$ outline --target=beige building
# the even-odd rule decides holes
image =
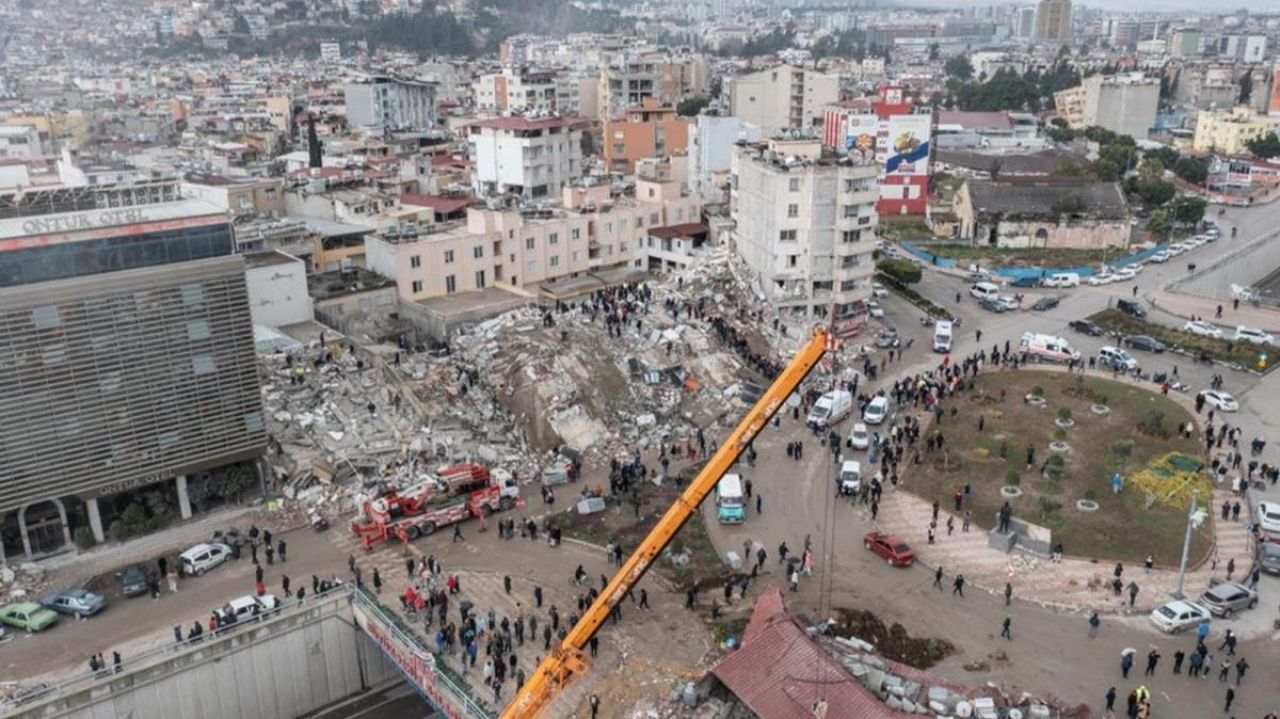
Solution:
[[[558,196],[562,189],[572,184],[582,175],[583,165],[581,122],[575,119],[557,117],[533,119],[520,117],[504,117],[473,123],[468,129],[473,186],[477,196],[512,194],[531,200]]]
[[[1138,139],[1145,139],[1154,124],[1159,105],[1160,80],[1139,75],[1111,76],[1094,75],[1085,79],[1080,85],[1054,94],[1056,114],[1065,120],[1071,128],[1076,129],[1097,126]]]
[[[840,100],[839,77],[788,65],[783,65],[758,72],[725,79],[724,83],[729,99],[729,114],[760,128],[763,135],[770,136],[786,129],[796,129],[813,127],[822,123],[826,106]]]
[[[824,152],[819,140],[784,141],[772,140],[762,143],[739,143],[733,155],[730,204],[735,251],[751,271],[758,289],[779,312],[796,317],[826,317],[834,309],[837,317],[853,315],[870,296],[877,217],[875,207],[879,194],[876,163],[854,164],[851,160]]]
[[[1211,110],[1199,112],[1196,117],[1196,125],[1192,149],[1198,153],[1214,153],[1226,155],[1242,155],[1248,152],[1247,143],[1264,136],[1275,129],[1278,125],[1255,113],[1247,107],[1237,107],[1231,110]]]
[[[1037,7],[1035,19],[1036,25],[1035,39],[1045,42],[1063,43],[1068,41],[1071,36],[1071,0],[1040,0]]]
[[[530,288],[598,270],[620,267],[648,268],[648,247],[651,230],[700,222],[701,201],[682,190],[681,182],[638,180],[634,196],[612,196],[608,185],[566,187],[562,193],[562,206],[544,209],[513,206],[495,201],[491,207],[468,207],[466,220],[412,229],[392,228],[365,240],[366,260],[369,269],[395,280],[401,301],[415,302],[445,295],[493,287]]]
[[[283,181],[278,178],[230,177],[215,175],[193,174],[185,177],[180,186],[181,193],[185,196],[199,199],[217,206],[227,212],[231,218],[256,217],[278,218],[285,216],[285,197]]]

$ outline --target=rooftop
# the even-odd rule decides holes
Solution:
[[[253,269],[277,265],[287,264],[300,261],[299,259],[278,250],[269,250],[267,251],[249,253],[244,256],[245,264],[248,269]]]
[[[354,266],[347,269],[307,275],[308,291],[314,300],[325,300],[365,292],[374,291],[388,287],[394,286],[394,281],[362,267]]]
[[[1070,177],[1036,177],[1026,179],[991,181],[970,180],[965,185],[976,211],[980,214],[999,214],[1005,219],[1056,217],[1064,214],[1079,215],[1115,220],[1128,219],[1128,207],[1118,184]]]
[[[556,117],[533,119],[522,117],[506,117],[479,121],[471,124],[471,127],[513,131],[528,131],[553,128],[570,127],[576,125],[580,122],[579,118],[571,117]]]

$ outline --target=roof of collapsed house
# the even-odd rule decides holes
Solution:
[[[1127,219],[1129,211],[1118,183],[1097,182],[1070,177],[1066,178],[1045,177],[1030,179],[990,181],[969,180],[965,186],[976,212],[981,215],[1001,215],[1005,219],[1022,219],[1057,218],[1062,215],[1074,215],[1113,220]]]
[[[812,719],[814,702],[821,700],[827,702],[827,717],[856,717],[860,719],[907,719],[911,714],[889,708],[860,684],[856,678],[806,633],[804,629],[787,613],[779,590],[774,588],[765,592],[758,600],[744,635],[741,648],[730,654],[711,671],[741,701],[762,719]]]

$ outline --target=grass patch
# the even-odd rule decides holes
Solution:
[[[1052,529],[1054,541],[1062,541],[1067,555],[1137,563],[1151,553],[1160,564],[1175,565],[1180,557],[1185,523],[1186,501],[1153,501],[1148,508],[1148,494],[1186,493],[1183,477],[1170,474],[1168,486],[1149,486],[1152,481],[1159,483],[1159,468],[1173,451],[1194,458],[1202,457],[1198,440],[1180,438],[1176,431],[1164,433],[1150,431],[1157,415],[1164,427],[1172,428],[1191,419],[1187,411],[1169,399],[1137,387],[1099,378],[1027,370],[980,375],[977,390],[946,401],[960,410],[957,419],[947,418],[928,431],[942,431],[949,447],[961,449],[959,469],[936,471],[941,461],[937,453],[926,457],[926,465],[906,477],[905,489],[950,508],[955,491],[970,483],[972,522],[989,529],[1005,499],[999,492],[1000,485],[1017,483],[1024,495],[1012,501],[1015,516]],[[1061,455],[1049,452],[1048,445],[1059,432],[1054,423],[1056,408],[1067,408],[1077,424],[1066,433],[1070,451]],[[1193,566],[1205,557],[1211,545],[1212,528],[1208,525],[1193,534],[1191,557]],[[980,451],[997,435],[1008,441],[1008,461],[1001,461],[998,452]],[[1051,408],[1038,408],[1020,400],[1035,388],[1041,388]],[[1102,418],[1088,411],[1096,397],[1106,395],[1112,413]],[[1092,499],[1102,505],[1099,511],[1086,513],[1075,510],[1077,499]],[[1109,480],[1117,470],[1126,478],[1125,491],[1113,495]],[[1001,389],[1007,390],[1007,401],[993,404],[982,398],[998,397]],[[1207,480],[1200,475],[1202,498],[1210,495]],[[977,431],[977,414],[985,414],[985,431]],[[1027,446],[1033,447],[1032,468],[1027,469]],[[1145,472],[1146,485],[1135,481],[1140,472]]]
[[[892,289],[910,303],[928,315],[937,318],[951,319],[950,311],[925,298],[893,276],[881,272],[877,274],[877,279],[887,287]]]
[[[1153,337],[1173,349],[1178,349],[1196,357],[1204,354],[1216,361],[1253,369],[1258,369],[1258,357],[1260,353],[1276,354],[1265,346],[1227,339],[1216,339],[1195,334],[1149,321],[1138,319],[1114,309],[1107,309],[1088,318],[1105,330],[1119,332],[1125,335],[1145,335]],[[1139,357],[1147,353],[1137,352]],[[1268,369],[1275,364],[1273,360]]]
[[[1045,248],[1006,249],[962,244],[944,243],[926,245],[925,249],[940,257],[953,259],[963,266],[972,263],[987,267],[1032,268],[1062,268],[1100,265],[1108,260],[1114,261],[1127,255],[1124,249],[1098,250],[1089,250]]]

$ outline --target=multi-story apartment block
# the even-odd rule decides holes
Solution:
[[[1160,84],[1158,80],[1137,75],[1117,76],[1094,75],[1085,79],[1079,86],[1055,93],[1055,105],[1058,116],[1063,118],[1072,129],[1080,129],[1091,126],[1100,126],[1117,133],[1143,140],[1154,126],[1159,103]]]
[[[519,117],[509,117],[480,121],[470,125],[468,137],[473,168],[473,187],[478,196],[514,194],[527,199],[554,197],[565,187],[573,183],[581,176],[583,168],[582,131],[576,119],[559,117],[535,119]]]
[[[25,160],[34,160],[44,154],[40,134],[34,126],[0,126],[0,161]]]
[[[179,200],[175,182],[117,188],[64,188],[0,196],[0,367],[0,464],[0,519],[16,512],[19,533],[5,535],[0,554],[44,555],[70,546],[72,530],[88,525],[99,542],[127,502],[115,501],[120,495],[144,487],[169,482],[182,517],[192,516],[187,485],[190,476],[261,455],[266,443],[243,259],[233,254],[232,226],[224,210],[196,200]]]
[[[1247,107],[1237,107],[1229,111],[1221,110],[1200,111],[1196,116],[1196,125],[1192,148],[1199,153],[1218,153],[1226,155],[1241,155],[1247,153],[1249,142],[1264,136],[1280,125],[1263,116],[1258,115]]]
[[[1037,7],[1036,16],[1036,39],[1041,41],[1058,43],[1067,42],[1071,35],[1071,0],[1040,0]]]
[[[653,260],[662,263],[674,260],[663,255],[661,236],[650,233],[662,229],[699,224],[701,201],[682,190],[680,182],[638,180],[634,196],[617,196],[605,185],[567,187],[563,191],[563,205],[551,208],[523,207],[511,202],[492,200],[487,207],[470,207],[465,221],[436,225],[391,228],[365,240],[368,268],[396,281],[400,300],[410,302],[496,286],[531,287],[592,271],[621,267],[647,268]]]
[[[708,201],[719,202],[725,199],[722,188],[727,187],[734,149],[738,141],[757,141],[761,138],[757,127],[744,125],[740,118],[707,113],[703,112],[688,126],[687,153],[687,173],[686,184],[690,191]]]
[[[602,69],[599,78],[597,97],[599,117],[606,120],[622,118],[628,108],[640,106],[646,99],[653,98],[662,104],[671,104],[688,94],[705,91],[708,80],[707,61],[699,55],[686,60],[672,61],[656,56],[646,56],[637,58],[630,58]]]
[[[534,113],[553,114],[564,112],[559,105],[557,73],[550,70],[538,70],[522,67],[505,67],[500,72],[481,75],[473,84],[473,95],[477,111],[484,113],[505,114],[512,113]]]
[[[783,65],[754,73],[727,78],[724,84],[728,94],[729,114],[740,118],[745,122],[758,126],[767,137],[783,130],[813,127],[822,124],[824,107],[839,100],[839,76],[787,65]]]
[[[276,218],[284,216],[286,207],[284,181],[279,178],[231,177],[218,175],[188,174],[182,182],[180,188],[183,195],[204,201],[223,209],[232,218],[269,217]]]
[[[348,122],[351,126],[397,130],[423,130],[435,126],[437,120],[436,105],[437,87],[435,83],[383,75],[376,75],[359,78],[345,84],[344,91]]]
[[[675,108],[671,106],[661,106],[654,98],[649,98],[639,107],[628,109],[624,120],[608,122],[604,124],[604,157],[611,172],[626,175],[634,174],[637,161],[649,158],[659,158],[675,154],[681,154],[687,149],[688,120],[677,116]]]
[[[772,140],[755,144],[741,143],[734,152],[730,208],[734,227],[734,249],[753,274],[759,290],[780,313],[794,317],[842,317],[855,313],[870,296],[875,230],[878,220],[875,208],[879,196],[876,165],[871,160],[861,164],[849,156],[822,150],[821,142],[816,140]]]

